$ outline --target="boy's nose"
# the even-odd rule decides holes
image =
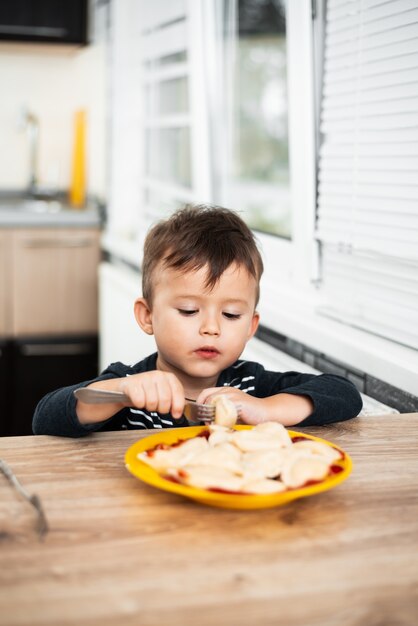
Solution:
[[[204,335],[213,335],[215,336],[220,334],[220,327],[218,323],[215,318],[207,318],[202,322],[200,332]]]

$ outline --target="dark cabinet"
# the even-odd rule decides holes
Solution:
[[[9,433],[11,421],[11,383],[12,379],[11,368],[11,363],[12,343],[6,340],[0,340],[0,437]]]
[[[3,435],[32,435],[32,419],[35,408],[40,399],[47,393],[59,388],[96,377],[98,372],[98,335],[74,337],[37,338],[20,338],[15,340],[8,345],[8,354],[3,366],[7,369],[9,397],[6,413],[1,408],[1,420],[3,424]]]
[[[98,372],[97,305],[97,273],[100,256],[100,232],[98,228],[25,228],[0,229],[0,435],[30,435],[33,412],[40,399],[49,391],[96,377]]]
[[[88,41],[87,29],[88,21],[88,0],[1,0],[0,5],[0,40],[31,42],[78,44],[85,45]]]

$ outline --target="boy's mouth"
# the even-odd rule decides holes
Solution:
[[[208,359],[212,359],[219,355],[219,351],[215,348],[210,346],[203,346],[195,351],[196,354],[201,358]]]

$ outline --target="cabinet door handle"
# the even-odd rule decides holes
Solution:
[[[54,344],[52,343],[38,344],[34,344],[29,343],[21,345],[21,353],[26,356],[38,356],[79,355],[92,352],[92,346],[87,343],[59,344],[61,343]]]
[[[85,238],[78,239],[59,240],[41,239],[29,239],[23,242],[23,246],[26,248],[36,249],[45,248],[51,249],[52,248],[74,248],[87,247],[92,244],[92,240]]]

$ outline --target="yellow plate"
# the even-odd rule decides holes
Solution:
[[[275,494],[259,495],[245,495],[213,492],[175,483],[165,479],[155,470],[138,459],[137,455],[162,443],[170,445],[178,441],[193,438],[205,429],[205,425],[180,429],[168,429],[149,436],[138,441],[129,448],[125,455],[126,467],[131,473],[142,481],[159,489],[190,498],[200,503],[217,507],[233,509],[254,509],[274,507],[296,499],[309,496],[323,492],[333,488],[345,480],[352,471],[352,461],[349,455],[339,447],[323,439],[299,432],[288,430],[290,437],[300,436],[327,444],[341,451],[344,457],[332,464],[343,468],[339,473],[328,476],[324,481],[312,485]],[[251,429],[251,426],[239,425],[234,428],[240,430]]]

